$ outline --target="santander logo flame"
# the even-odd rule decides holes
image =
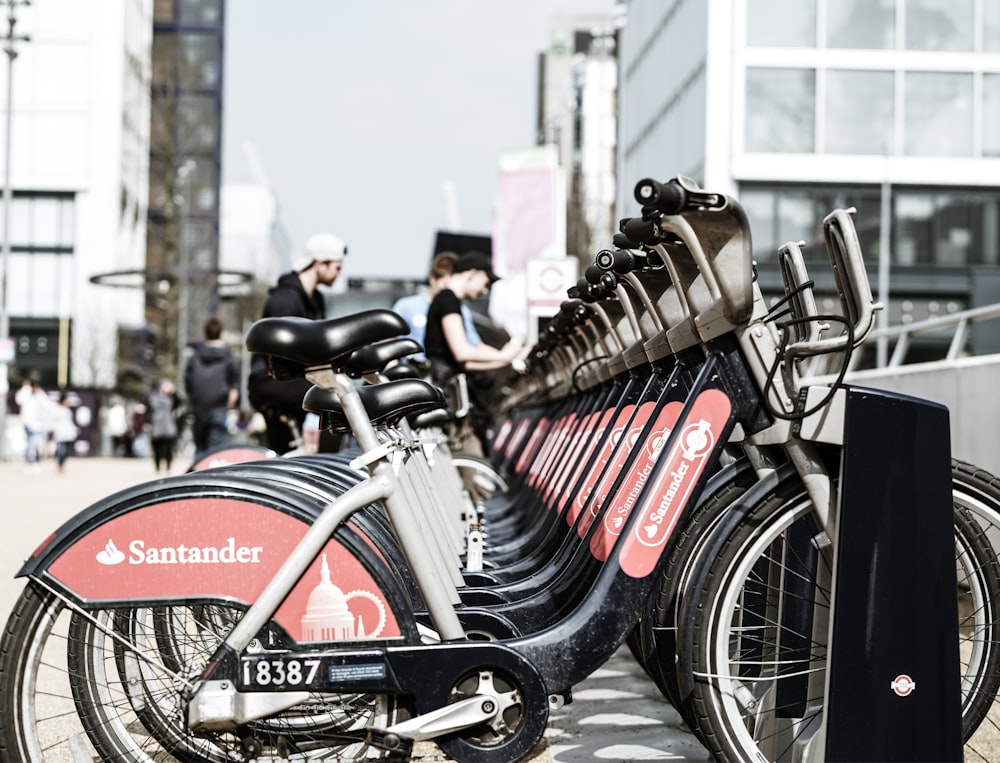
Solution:
[[[109,540],[104,548],[96,555],[96,559],[101,565],[111,566],[119,564],[125,560],[125,555],[115,544],[113,540]]]

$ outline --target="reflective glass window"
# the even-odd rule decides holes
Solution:
[[[982,32],[983,36],[983,51],[990,53],[996,53],[1000,52],[1000,3],[995,0],[983,0],[983,28]]]
[[[984,74],[983,79],[983,152],[984,156],[996,157],[1000,156],[1000,74]],[[996,4],[1000,8],[1000,1]]]
[[[152,79],[154,83],[168,83],[174,81],[176,77],[176,66],[177,40],[176,36],[167,34],[157,34],[153,36],[152,53]]]
[[[1000,210],[1000,192],[973,190],[916,190],[894,189],[894,261],[901,265],[916,265],[929,264],[949,266],[996,264],[998,255],[997,227]]]
[[[895,47],[895,19],[896,5],[895,0],[838,0],[826,3],[826,46],[834,48],[877,49],[890,49]]]
[[[747,0],[747,44],[756,47],[814,47],[816,43],[816,11],[814,2],[802,0]]]
[[[885,71],[855,70],[830,70],[827,74],[824,144],[823,151],[828,153],[865,154],[887,154],[892,152],[894,100],[894,73]]]
[[[919,156],[970,156],[972,147],[972,74],[936,72],[907,72],[905,76],[904,107],[904,154]]]
[[[179,83],[182,88],[189,89],[210,89],[218,85],[219,77],[219,59],[218,40],[214,35],[204,34],[182,34],[180,38],[181,52],[179,66]]]
[[[815,71],[809,69],[761,68],[749,68],[747,72],[746,103],[746,124],[745,147],[748,152],[810,152],[814,150],[815,100]]]
[[[974,0],[907,0],[905,16],[905,47],[912,50],[973,51],[974,27]]]
[[[221,19],[221,0],[179,0],[180,22],[187,24],[202,24],[209,25],[218,24]]]
[[[758,263],[775,261],[777,249],[789,241],[805,242],[803,253],[807,261],[827,266],[827,256],[823,239],[822,220],[835,209],[856,208],[854,222],[866,261],[877,257],[881,208],[880,188],[873,186],[818,186],[745,184],[740,186],[739,199],[747,213],[752,233],[754,258]]]
[[[32,227],[31,223],[32,211],[32,198],[15,197],[11,200],[10,213],[9,237],[12,247],[28,247],[32,241]]]
[[[220,126],[217,101],[212,95],[185,94],[177,98],[177,150],[183,154],[194,153],[212,152],[219,141]]]

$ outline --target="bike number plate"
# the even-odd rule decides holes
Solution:
[[[241,657],[236,682],[239,691],[361,691],[381,688],[390,674],[386,662],[378,656],[365,653],[349,663],[337,662],[321,654],[271,653]]]
[[[323,660],[319,657],[307,657],[288,655],[261,655],[241,658],[238,683],[241,691],[277,691],[314,690],[320,688],[324,682],[325,675],[322,669]]]

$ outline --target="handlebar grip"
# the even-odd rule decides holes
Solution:
[[[628,237],[623,233],[617,232],[612,235],[612,244],[617,249],[629,249],[634,245]]]
[[[620,221],[619,226],[621,233],[625,235],[632,246],[638,246],[644,244],[656,242],[657,238],[653,221],[639,218],[625,218]]]
[[[598,253],[595,259],[595,265],[603,270],[612,272],[620,275],[647,266],[647,257],[645,252],[631,250],[627,248],[620,248],[615,250],[603,250]]]
[[[606,269],[600,267],[599,264],[595,262],[587,267],[584,272],[584,277],[589,284],[600,284],[601,278],[605,273]]]
[[[686,190],[674,181],[663,183],[649,178],[637,182],[634,191],[634,196],[637,202],[646,207],[652,207],[664,214],[677,214],[685,208],[688,198]]]

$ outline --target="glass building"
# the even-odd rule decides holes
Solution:
[[[680,0],[665,5],[651,0],[630,0],[620,42],[619,211],[623,217],[637,212],[631,193],[637,179],[651,175],[664,180],[679,174],[691,176],[709,188],[734,194],[746,207],[754,237],[754,253],[765,289],[778,287],[775,252],[786,241],[806,241],[806,256],[825,259],[818,222],[833,208],[852,206],[875,290],[879,258],[888,258],[888,278],[881,286],[893,325],[1000,301],[1000,45],[1000,0]],[[1000,341],[981,332],[973,337],[976,353],[1000,351]]]
[[[152,71],[152,102],[146,297],[147,324],[163,361],[158,371],[167,376],[175,375],[188,341],[202,339],[202,322],[219,311],[219,237],[224,23],[224,0],[155,0],[153,7]]]

